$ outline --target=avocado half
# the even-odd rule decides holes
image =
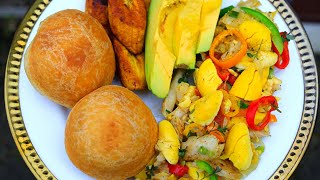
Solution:
[[[221,6],[221,0],[156,0],[151,2],[148,12],[147,31],[145,45],[145,71],[148,87],[158,98],[165,98],[169,91],[174,68],[193,69],[195,68],[196,56],[197,53],[208,51],[212,41]]]

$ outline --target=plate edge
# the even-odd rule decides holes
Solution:
[[[36,0],[27,12],[21,22],[13,38],[7,60],[4,83],[4,97],[6,113],[9,126],[11,133],[19,152],[25,163],[36,179],[46,179],[50,180],[57,179],[47,167],[41,159],[37,153],[29,138],[27,131],[24,124],[20,107],[19,88],[19,76],[21,65],[21,61],[24,50],[25,50],[27,41],[32,30],[39,17],[52,0]]]
[[[51,1],[52,0],[36,0],[25,16],[15,35],[10,49],[6,67],[5,80],[5,106],[11,132],[18,149],[26,164],[37,179],[56,179],[41,160],[31,143],[28,136],[23,137],[23,134],[28,134],[24,126],[22,115],[20,110],[19,95],[18,89],[19,85],[19,79],[20,65],[23,52],[30,33],[35,23],[42,12]],[[302,25],[296,16],[292,16],[291,14],[295,14],[291,7],[282,1],[280,0],[269,0],[274,6],[287,24],[290,30],[294,33],[295,39],[300,57],[303,76],[305,84],[304,87],[304,94],[310,94],[310,96],[304,96],[304,102],[303,111],[298,131],[290,150],[280,165],[270,179],[288,179],[297,167],[303,156],[309,144],[314,128],[316,118],[318,103],[318,76],[312,49],[310,42]],[[35,151],[35,156],[30,158],[34,161],[32,162],[27,156],[24,151]],[[29,32],[25,31],[24,28],[30,28]],[[18,43],[22,38],[25,43]],[[20,135],[16,134],[18,130],[21,134]],[[307,41],[303,39],[307,37]],[[12,86],[16,88],[8,88]],[[21,147],[23,143],[25,147]],[[304,115],[309,114],[308,117]],[[40,161],[35,162],[36,159]],[[291,159],[290,163],[287,161]]]
[[[284,179],[289,179],[289,178],[297,167],[302,159],[309,144],[312,136],[315,124],[317,112],[318,104],[318,76],[313,50],[310,41],[302,24],[296,13],[294,11],[292,7],[283,0],[269,0],[278,11],[278,12],[287,25],[294,38],[300,58],[301,63],[301,67],[304,83],[304,102],[302,115],[299,127],[296,136],[292,145],[286,156],[277,169],[269,179],[275,179],[273,180]]]

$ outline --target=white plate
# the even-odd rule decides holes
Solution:
[[[275,70],[276,76],[282,80],[282,89],[274,94],[282,99],[279,104],[282,114],[276,114],[278,122],[271,125],[270,130],[271,136],[263,139],[265,146],[265,151],[262,155],[257,169],[250,174],[246,179],[254,179],[283,178],[288,177],[292,172],[299,162],[308,144],[313,129],[317,103],[317,91],[318,93],[316,70],[313,55],[308,40],[300,23],[284,2],[280,1],[272,1],[273,4],[265,0],[261,0],[262,4],[260,8],[264,11],[276,11],[274,3],[286,18],[286,22],[278,12],[275,19],[280,31],[292,32],[296,40],[289,43],[289,47],[291,60],[289,66],[284,70]],[[14,59],[14,52],[10,52],[7,69],[9,69],[6,75],[6,101],[8,118],[12,132],[22,156],[36,177],[50,177],[59,179],[78,180],[90,179],[92,178],[83,173],[74,166],[69,159],[66,153],[64,145],[64,130],[69,110],[58,105],[38,93],[29,82],[25,73],[23,56]],[[18,60],[23,63],[19,63],[17,68],[20,73],[17,86],[19,87],[18,98],[20,102],[19,115],[23,115],[21,131],[26,132],[25,138],[29,139],[31,144],[29,150],[37,154],[33,157],[28,154],[28,148],[22,147],[24,141],[19,140],[19,136],[15,127],[14,114],[11,114],[10,97],[10,61]],[[21,47],[24,49],[29,45],[37,32],[40,22],[50,15],[58,11],[65,9],[78,9],[84,12],[85,4],[85,0],[52,0],[52,2],[44,1],[42,9],[38,4],[42,1],[37,1],[39,9],[40,15],[35,24],[30,26],[31,34],[25,32],[22,25],[16,36],[18,36],[20,31],[28,35],[26,46]],[[162,100],[157,98],[147,91],[138,94],[152,110],[157,120],[162,120],[163,118],[160,112]],[[237,0],[225,0],[222,6],[236,5]],[[311,103],[308,99],[308,91],[310,91]],[[308,129],[301,132],[301,127],[305,127]],[[32,18],[32,14],[28,14],[26,18]],[[292,25],[288,19],[295,20]],[[16,47],[13,41],[12,50]],[[116,79],[113,83],[120,84]],[[44,166],[40,169],[37,164]],[[287,18],[286,13],[292,16]],[[299,40],[302,35],[303,42]],[[314,110],[311,113],[306,110]],[[35,159],[41,162],[35,163]],[[36,12],[33,16],[38,17]],[[303,54],[304,51],[309,54]],[[311,83],[308,87],[307,83]]]

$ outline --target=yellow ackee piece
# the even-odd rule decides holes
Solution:
[[[196,69],[195,76],[196,85],[201,95],[204,96],[212,93],[217,90],[217,88],[221,85],[222,81],[218,75],[215,66],[212,61],[211,59],[206,59],[201,65],[197,71]]]
[[[249,135],[247,135],[242,137],[238,140],[238,141],[235,147],[235,151],[230,155],[229,160],[232,161],[234,166],[240,170],[245,170],[249,168],[251,164],[253,153],[251,147],[251,143]]]
[[[235,147],[239,139],[240,138],[244,136],[249,134],[249,132],[246,124],[241,122],[236,124],[231,128],[231,129],[227,137],[224,152],[223,156],[222,154],[223,159],[227,159],[233,153],[235,149]]]
[[[271,33],[269,29],[263,24],[259,22],[254,20],[249,20],[251,21],[244,21],[239,27],[240,32],[244,37],[246,40],[248,44],[248,48],[253,50],[256,51],[261,50],[266,51],[270,51],[271,49]]]
[[[261,97],[262,89],[263,88],[262,84],[262,80],[259,72],[257,71],[255,71],[254,76],[252,81],[249,85],[247,92],[244,98],[244,100],[251,101],[255,100]]]
[[[251,101],[255,100],[261,97],[263,87],[267,80],[269,73],[269,67],[264,68],[260,71],[256,70],[255,66],[250,66],[250,67],[243,71],[239,76],[232,87],[229,93],[233,95],[245,99],[243,100]]]
[[[220,157],[223,159],[229,159],[237,169],[241,170],[245,170],[249,168],[250,167],[253,154],[251,147],[251,143],[249,135],[249,131],[247,125],[244,123],[240,122],[240,123],[235,124],[231,129],[227,137],[225,147],[224,154]]]
[[[173,126],[169,121],[165,120],[164,120],[159,123],[159,135],[157,145],[156,145],[160,152],[162,152],[162,153],[167,161],[171,164],[177,164],[177,163],[179,159],[179,154],[178,156],[180,145],[179,138]]]
[[[256,70],[254,66],[251,66],[242,72],[237,79],[231,89],[229,93],[240,98],[244,98],[247,93],[249,86],[249,85],[252,81],[254,76],[255,70]]]
[[[220,106],[222,102],[223,97],[223,93],[221,91],[217,90],[213,92],[204,96],[193,103],[192,104],[189,109],[190,113],[189,118],[190,116],[190,120],[198,124],[202,125],[206,125],[210,124],[217,114],[220,108]]]

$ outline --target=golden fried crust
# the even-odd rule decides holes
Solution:
[[[110,25],[111,29],[113,33],[118,39],[131,53],[135,54],[139,54],[143,51],[146,26],[146,6],[144,0],[108,0],[108,13]]]
[[[107,9],[107,4],[102,0],[86,0],[86,5],[85,12],[89,14],[95,18],[104,26],[106,26],[108,22],[108,17],[106,13],[105,12]]]
[[[109,22],[108,17],[107,4],[107,0],[86,0],[86,3],[85,12],[89,14],[93,17],[97,19],[103,26],[107,32],[108,35],[111,40],[113,37]]]
[[[144,53],[137,55],[132,55],[115,37],[113,40],[113,44],[115,52],[118,62],[119,73],[122,84],[126,87],[131,90],[142,90],[146,88],[146,83],[144,67]]]
[[[39,92],[55,102],[69,108],[73,107],[81,98],[96,89],[106,84],[110,84],[114,78],[115,70],[115,59],[112,44],[101,24],[89,15],[78,10],[64,10],[50,16],[41,23],[38,32],[27,50],[25,57],[25,67],[26,73],[31,83]]]
[[[139,173],[151,159],[155,152],[154,148],[157,141],[158,133],[158,126],[150,110],[137,95],[123,87],[110,85],[99,88],[82,99],[76,104],[70,113],[66,124],[65,135],[65,145],[68,156],[75,166],[87,174],[98,179],[102,179],[123,180]]]

